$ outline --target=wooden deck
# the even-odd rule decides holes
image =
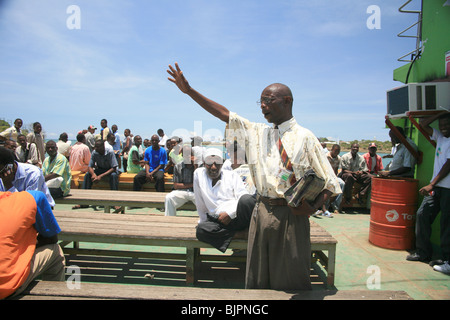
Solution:
[[[71,189],[70,193],[67,197],[55,199],[56,204],[90,205],[95,206],[104,206],[104,212],[109,213],[111,208],[115,206],[130,207],[143,207],[163,209],[164,207],[166,193],[159,192],[135,191],[119,191],[96,189]],[[180,208],[180,210],[196,210],[195,206],[191,201]]]
[[[23,300],[40,300],[73,299],[81,300],[94,299],[137,300],[205,300],[209,301],[214,300],[254,301],[283,300],[412,300],[410,296],[403,291],[358,290],[346,291],[331,290],[313,291],[300,291],[290,292],[270,290],[238,289],[223,289],[188,287],[169,287],[134,285],[90,283],[81,283],[79,288],[69,289],[66,282],[58,282],[40,281],[34,283],[21,295],[16,298]],[[267,307],[265,312],[271,311]]]

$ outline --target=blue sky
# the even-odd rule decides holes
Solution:
[[[299,123],[319,136],[343,140],[368,139],[389,140],[384,121],[386,110],[386,91],[403,84],[393,81],[393,70],[403,65],[397,59],[414,48],[415,40],[397,37],[398,33],[416,21],[417,15],[397,12],[405,0],[316,0],[312,1],[288,0],[267,1],[263,0],[132,0],[38,0],[0,0],[0,117],[10,121],[21,117],[26,125],[40,121],[48,138],[56,138],[64,131],[73,139],[78,131],[92,124],[99,127],[101,118],[106,118],[109,125],[118,124],[120,134],[126,127],[147,139],[161,127],[167,134],[217,136],[223,135],[225,125],[204,111],[167,80],[166,67],[177,60],[193,88],[252,121],[265,122],[256,103],[263,89],[271,83],[280,82],[290,86],[294,96],[294,115]],[[380,29],[369,29],[366,22],[372,16],[366,9],[373,4],[380,8]],[[80,29],[68,29],[67,22],[73,16],[66,10],[72,4],[80,8]],[[407,8],[420,7],[420,1],[414,1]]]

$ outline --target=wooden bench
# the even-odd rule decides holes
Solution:
[[[119,176],[119,190],[128,191],[133,190],[133,184],[134,178],[136,174],[123,172]],[[85,174],[79,171],[72,171],[71,189],[77,189],[82,188],[84,178]],[[92,189],[109,190],[110,186],[107,180],[102,180],[93,184]],[[173,186],[173,175],[166,173],[164,175],[165,187],[166,191],[172,190]],[[148,182],[143,185],[142,191],[155,191],[155,182]]]
[[[170,287],[156,286],[97,283],[81,283],[79,288],[69,289],[66,282],[36,281],[29,286],[24,293],[14,299],[26,300],[65,299],[104,299],[127,300],[131,299],[136,300],[236,300],[244,301],[249,300],[413,300],[406,292],[402,291],[360,290],[342,291],[338,290],[302,291],[290,292],[270,290],[240,289],[223,289],[188,287]]]
[[[164,208],[166,193],[160,192],[149,192],[127,191],[99,190],[101,189],[71,189],[70,193],[67,197],[55,199],[56,204],[90,205],[97,206],[104,206],[104,212],[109,213],[111,208],[115,206],[130,207],[143,207],[163,209]],[[196,210],[195,206],[192,202],[188,202],[178,210]]]
[[[205,257],[199,253],[201,248],[213,248],[209,244],[196,240],[196,226],[198,222],[198,217],[178,216],[172,217],[168,216],[135,214],[123,215],[113,215],[96,212],[62,211],[55,210],[54,214],[62,230],[59,236],[66,254],[111,255],[117,256],[124,255],[135,255],[139,257],[152,257],[156,255],[163,258],[179,258],[179,254],[169,254],[121,251],[113,250],[97,250],[81,249],[77,243],[81,242],[102,243],[172,247],[181,247],[186,249],[186,253],[181,256],[186,260],[186,284],[193,285],[196,281],[195,268]],[[327,273],[327,286],[333,286],[334,284],[337,240],[332,237],[329,233],[315,222],[311,221],[311,250],[320,259]],[[247,249],[247,233],[236,234],[228,249]],[[71,242],[75,242],[73,248],[64,247]],[[221,254],[218,258],[230,259]],[[211,259],[211,254],[206,257]]]

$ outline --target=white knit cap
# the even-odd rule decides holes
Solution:
[[[210,156],[216,156],[221,158],[222,160],[223,158],[223,153],[220,149],[216,148],[207,148],[206,152],[204,156],[205,159]]]

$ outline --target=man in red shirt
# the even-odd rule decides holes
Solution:
[[[371,143],[368,148],[368,153],[364,154],[363,156],[366,162],[370,174],[376,174],[380,171],[384,169],[381,156],[380,156],[376,154],[377,150],[377,147],[375,143]]]

